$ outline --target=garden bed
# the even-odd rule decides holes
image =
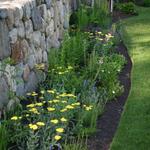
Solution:
[[[124,105],[129,93],[131,85],[130,72],[131,74],[132,63],[127,51],[127,50],[122,41],[118,46],[117,48],[117,52],[120,54],[124,55],[127,61],[127,63],[122,71],[119,76],[119,79],[121,83],[124,87],[124,91],[121,96],[117,97],[116,99],[112,101],[107,103],[105,107],[104,113],[98,118],[97,125],[97,131],[95,135],[89,138],[88,143],[88,148],[94,150],[100,150],[98,149],[104,150],[108,150],[118,126],[120,119],[124,106]]]
[[[2,141],[6,141],[0,145],[3,149],[7,147],[13,150],[19,149],[34,150],[43,149],[41,150],[55,149],[74,150],[78,149],[83,150],[87,150],[85,139],[96,133],[96,138],[89,138],[88,142],[89,148],[94,150],[101,148],[106,149],[110,143],[116,129],[125,100],[127,98],[130,86],[130,75],[131,63],[125,47],[121,42],[118,46],[119,38],[115,37],[115,33],[106,28],[102,31],[103,26],[109,23],[109,18],[107,10],[97,13],[97,10],[102,11],[96,4],[94,8],[82,7],[77,14],[77,17],[79,21],[75,26],[75,28],[71,28],[70,33],[67,32],[64,37],[61,47],[58,49],[51,49],[49,53],[49,67],[47,71],[47,78],[43,83],[39,84],[39,88],[35,91],[26,94],[28,96],[22,99],[21,103],[16,104],[16,108],[7,113],[3,121],[0,129]],[[35,70],[40,71],[48,68],[43,64],[39,64],[35,66]],[[89,23],[96,25],[90,30],[87,28]],[[88,18],[88,13],[92,11],[92,15]],[[102,131],[97,131],[97,125],[100,130]],[[106,6],[107,2],[106,0],[104,4]],[[101,27],[98,26],[102,23]]]

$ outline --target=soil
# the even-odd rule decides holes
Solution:
[[[124,55],[127,61],[127,63],[124,67],[122,71],[119,75],[120,84],[124,86],[124,91],[121,96],[117,97],[116,99],[111,101],[106,104],[104,112],[98,119],[97,122],[97,131],[95,135],[90,137],[88,140],[88,149],[91,150],[108,150],[116,131],[119,124],[120,119],[122,112],[124,108],[125,103],[128,97],[131,85],[130,73],[131,73],[132,66],[132,62],[128,54],[127,49],[124,44],[123,42],[120,42],[116,50],[117,52],[118,53]],[[115,19],[113,19],[113,22],[115,22],[121,19],[121,18],[123,19],[129,17],[129,16],[123,14],[123,15],[119,12],[114,12],[115,14],[113,15]]]

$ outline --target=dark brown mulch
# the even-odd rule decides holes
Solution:
[[[127,51],[127,50],[122,41],[118,46],[117,51],[119,53],[125,56],[127,61],[127,63],[122,71],[119,76],[120,83],[124,86],[124,91],[122,95],[120,96],[115,100],[111,101],[106,104],[104,113],[99,118],[97,122],[97,130],[96,134],[88,139],[88,149],[91,150],[108,150],[111,142],[113,138],[119,123],[119,122],[124,105],[129,93],[131,84],[130,75],[131,70],[132,66],[132,63]]]

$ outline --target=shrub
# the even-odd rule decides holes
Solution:
[[[107,0],[103,0],[99,1],[100,0],[95,0],[94,3],[94,5],[92,6],[87,5],[80,3],[80,6],[77,12],[72,14],[70,22],[70,24],[76,26],[74,27],[79,27],[80,30],[81,28],[81,30],[86,28],[87,26],[91,24],[103,27],[107,27],[110,23],[110,18],[108,5],[109,5]]]
[[[137,14],[136,10],[135,9],[135,4],[133,2],[130,2],[126,3],[117,3],[115,6],[116,9],[128,14]]]
[[[144,0],[143,2],[143,6],[148,7],[150,7],[150,0]]]

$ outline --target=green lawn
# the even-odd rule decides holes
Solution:
[[[124,109],[118,129],[111,145],[111,150],[150,150],[150,8],[138,8],[139,14],[139,16],[133,17],[123,21],[121,25],[122,29],[121,31],[123,39],[129,51],[133,64],[131,79],[132,81],[132,85],[130,93]]]

